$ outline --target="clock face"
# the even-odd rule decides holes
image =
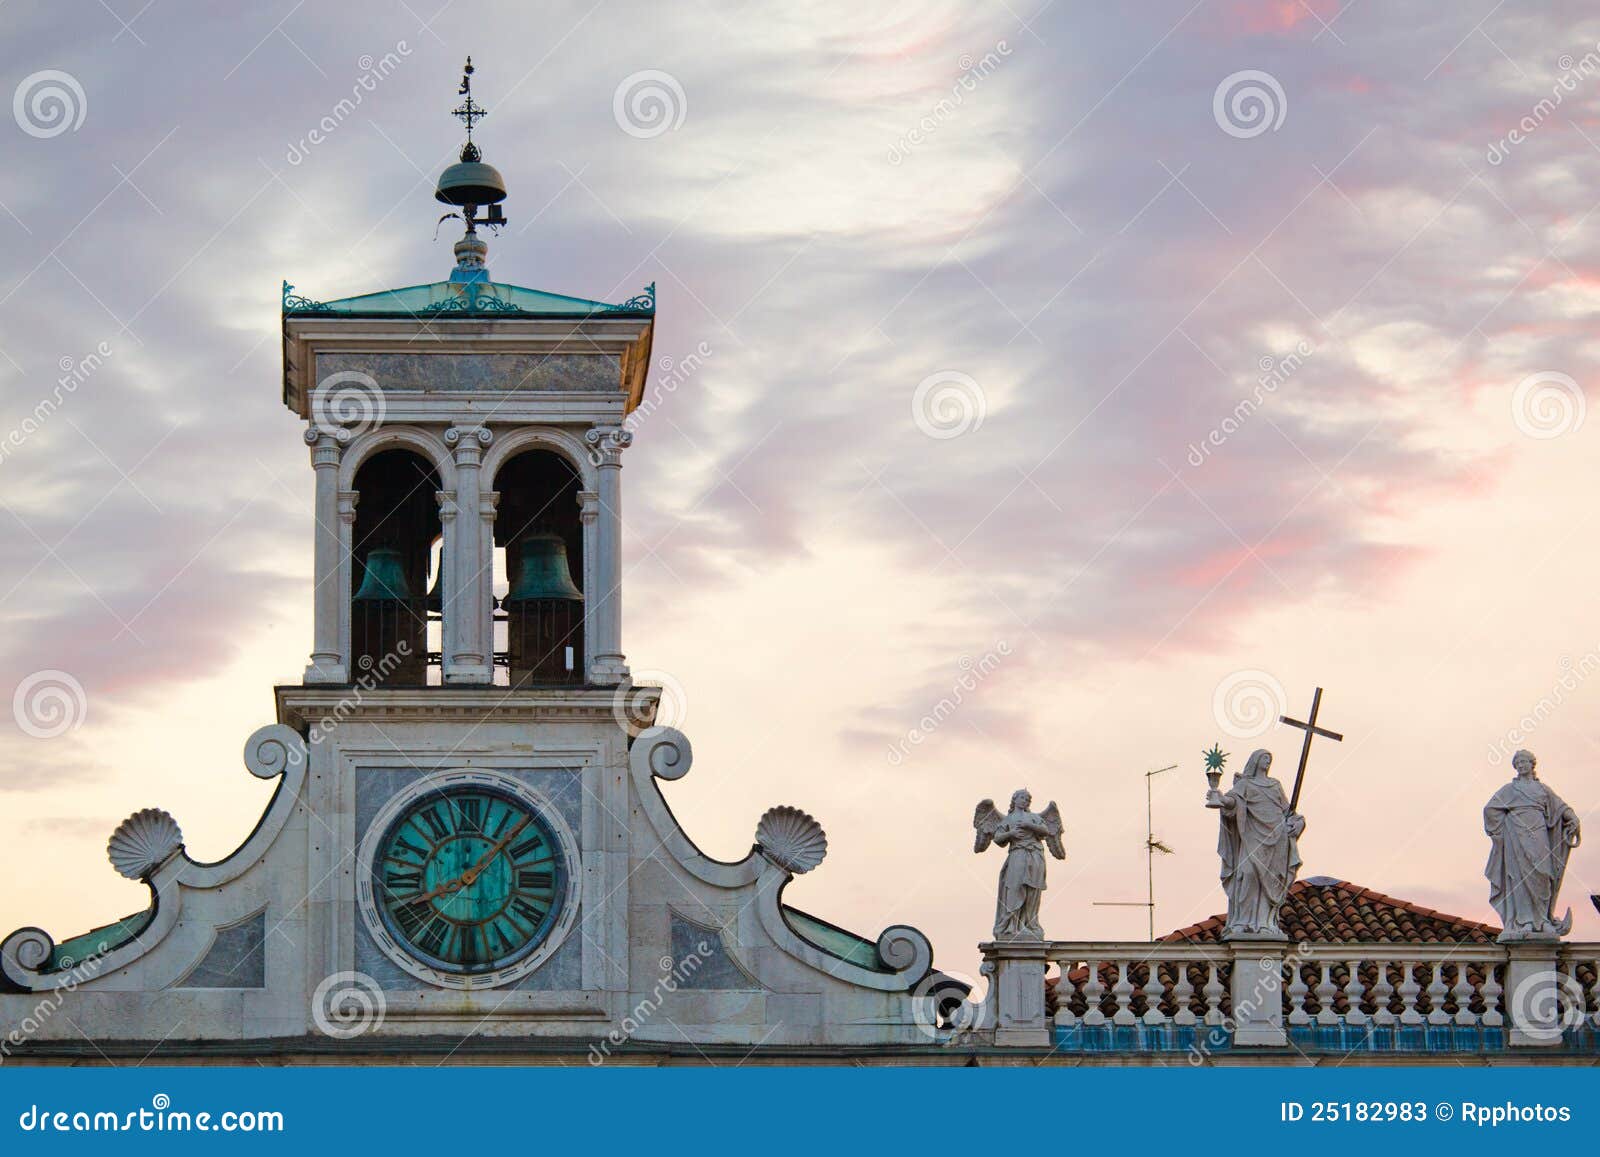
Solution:
[[[379,840],[372,865],[372,894],[384,925],[405,950],[436,969],[459,974],[494,972],[524,957],[546,939],[557,919],[566,890],[566,872],[557,841],[536,809],[510,793],[481,785],[423,794],[398,813]]]

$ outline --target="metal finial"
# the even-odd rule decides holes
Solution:
[[[460,160],[467,162],[473,162],[481,159],[481,154],[471,139],[475,123],[487,115],[487,110],[474,101],[471,91],[471,76],[475,70],[469,54],[466,60],[458,93],[464,97],[462,104],[451,112],[466,124],[467,140],[461,151]]]

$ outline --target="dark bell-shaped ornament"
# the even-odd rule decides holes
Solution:
[[[546,599],[583,601],[583,593],[572,581],[565,542],[560,536],[553,534],[530,534],[517,544],[519,564],[514,582],[503,602],[510,603]]]
[[[448,167],[440,176],[435,195],[439,202],[457,207],[494,205],[506,200],[507,190],[503,177],[494,167],[477,159],[477,150],[473,147],[470,161],[464,149],[464,159]]]
[[[359,589],[353,597],[353,601],[403,601],[412,597],[406,577],[402,556],[398,550],[388,547],[374,547],[366,556],[364,577]]]

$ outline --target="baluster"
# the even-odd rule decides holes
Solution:
[[[1478,1023],[1478,1016],[1471,1011],[1470,1005],[1474,990],[1469,973],[1469,962],[1459,961],[1455,964],[1457,979],[1451,991],[1458,1008],[1453,1018],[1457,1025],[1474,1026]]]
[[[1225,1023],[1225,1015],[1222,1008],[1222,1000],[1226,991],[1219,977],[1219,966],[1216,960],[1207,961],[1208,978],[1202,990],[1205,1005],[1204,1022],[1208,1025],[1221,1025]]]
[[[1422,990],[1415,978],[1416,962],[1406,961],[1400,964],[1402,971],[1402,982],[1398,989],[1402,1004],[1400,1023],[1406,1025],[1417,1025],[1422,1023],[1423,1019],[1417,1008],[1418,999]]]
[[[1292,1025],[1308,1025],[1310,1021],[1305,1005],[1309,990],[1304,980],[1302,965],[1298,960],[1291,960],[1288,964],[1291,978],[1287,991],[1291,1006],[1287,1022]]]
[[[1335,1005],[1336,995],[1339,991],[1332,978],[1333,962],[1324,960],[1321,964],[1321,979],[1314,991],[1319,1005],[1316,1020],[1319,1025],[1334,1026],[1339,1023]]]
[[[1428,1023],[1434,1025],[1445,1025],[1450,1023],[1450,1016],[1445,1010],[1445,1001],[1449,991],[1444,981],[1443,971],[1444,967],[1443,962],[1434,960],[1431,964],[1431,976],[1427,989],[1430,1008],[1426,1018]]]
[[[1484,963],[1484,981],[1480,991],[1485,1009],[1480,1022],[1486,1027],[1497,1027],[1505,1024],[1501,1004],[1502,986],[1500,981],[1504,976],[1504,965],[1490,961]]]
[[[1071,1005],[1079,990],[1071,981],[1072,962],[1066,959],[1056,960],[1059,970],[1059,979],[1056,987],[1057,1009],[1053,1022],[1058,1026],[1070,1028],[1078,1023],[1078,1017],[1072,1010]]]
[[[1591,1027],[1600,1031],[1600,957],[1590,961],[1596,981],[1589,986],[1585,991],[1588,998],[1594,1001],[1596,1008],[1595,1012],[1589,1017]]]
[[[1180,960],[1176,965],[1175,981],[1171,990],[1175,1007],[1173,1021],[1177,1025],[1187,1026],[1196,1024],[1197,1019],[1191,1006],[1194,990],[1189,974],[1189,962]]]
[[[1159,963],[1151,959],[1147,964],[1148,972],[1146,981],[1141,990],[1146,1006],[1142,1019],[1146,1025],[1162,1025],[1168,1023],[1170,1019],[1161,1009],[1161,1003],[1167,987],[1159,978]],[[1181,961],[1176,966],[1181,974],[1183,965]]]
[[[1348,979],[1344,991],[1348,1007],[1346,1022],[1351,1025],[1366,1025],[1370,1019],[1361,1007],[1365,991],[1360,976],[1360,960],[1347,961]]]
[[[1385,1026],[1393,1025],[1396,1018],[1390,1006],[1394,991],[1388,972],[1390,961],[1383,959],[1379,959],[1374,962],[1376,970],[1375,982],[1370,993],[1374,1004],[1373,1024]]]
[[[1100,978],[1100,962],[1091,958],[1087,963],[1088,972],[1083,991],[1086,1003],[1086,1010],[1083,1020],[1084,1025],[1097,1026],[1106,1024],[1106,1018],[1100,1006],[1101,999],[1105,990]]]
[[[1136,1023],[1136,1019],[1130,1008],[1134,987],[1129,978],[1130,962],[1124,959],[1117,962],[1118,977],[1112,989],[1117,1005],[1112,1021],[1117,1025],[1132,1025]]]

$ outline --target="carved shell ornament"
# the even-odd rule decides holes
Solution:
[[[756,829],[756,842],[763,854],[774,863],[794,874],[802,874],[819,866],[827,853],[827,838],[819,822],[809,814],[791,806],[778,806],[768,810],[761,818]]]
[[[147,808],[136,812],[123,821],[111,836],[107,846],[108,858],[119,873],[130,880],[147,880],[164,863],[183,848],[182,832],[173,817],[161,808]]]

